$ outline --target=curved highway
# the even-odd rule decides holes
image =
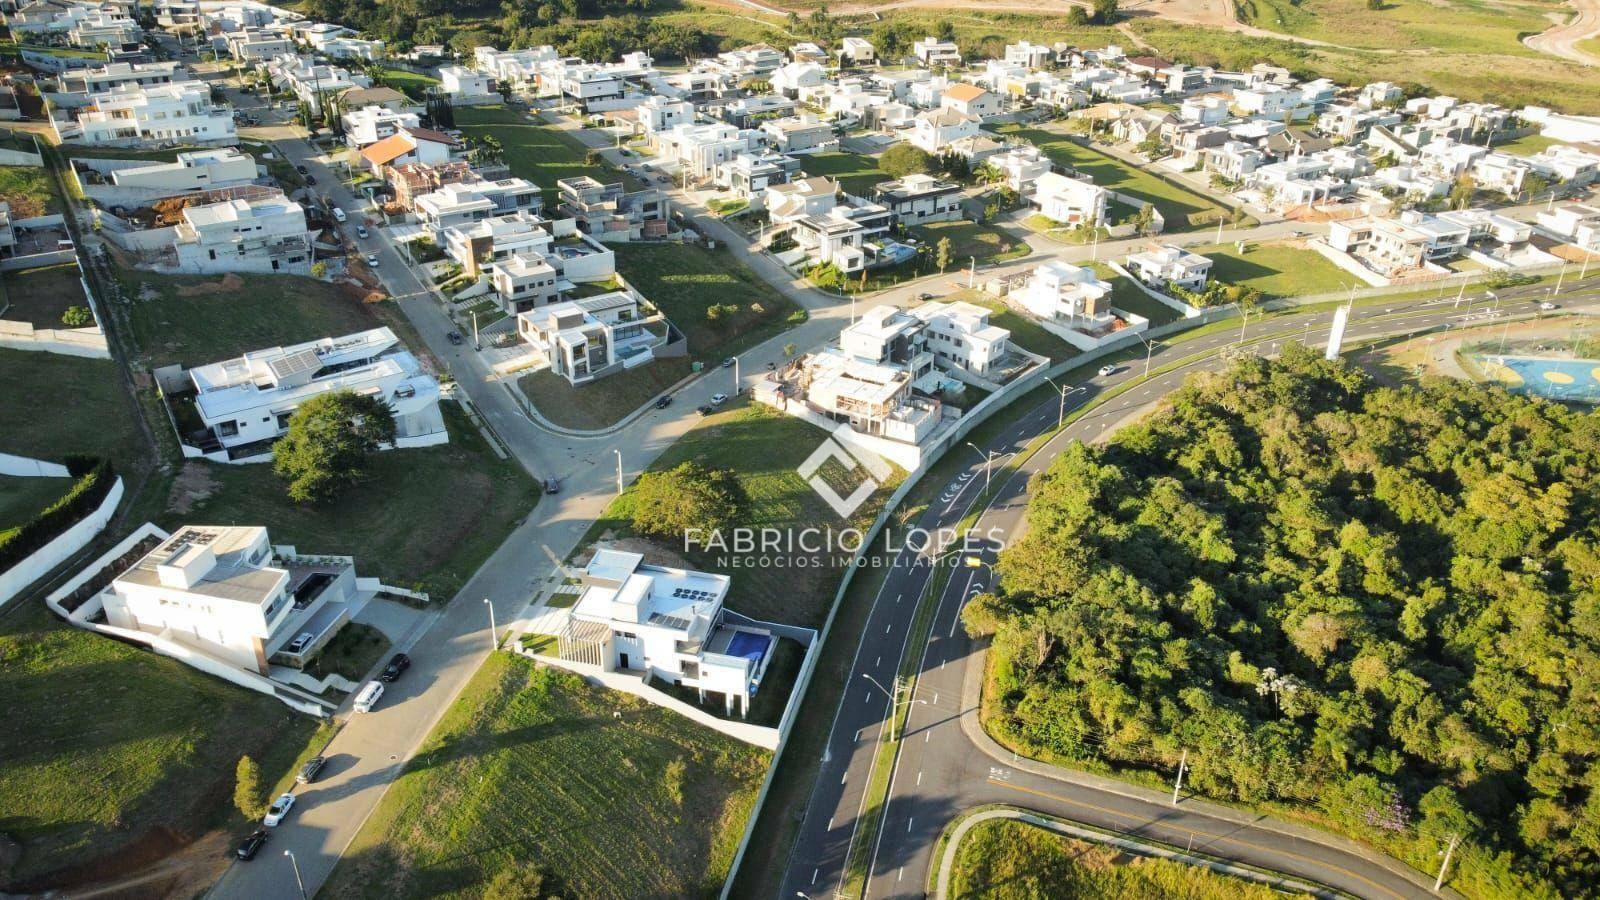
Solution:
[[[1430,878],[1353,842],[1329,834],[1189,798],[1173,805],[1170,794],[1013,757],[989,739],[976,722],[984,651],[959,628],[961,605],[990,581],[988,567],[955,569],[940,598],[928,643],[908,648],[907,633],[933,568],[915,552],[902,548],[873,604],[784,880],[781,897],[830,898],[842,888],[852,840],[866,841],[856,828],[890,698],[877,685],[891,683],[904,651],[920,656],[919,673],[871,862],[866,897],[923,897],[940,831],[960,811],[986,803],[1010,804],[1311,880],[1356,896],[1386,899],[1432,896]],[[1180,386],[1187,374],[1225,367],[1224,349],[1241,342],[1239,330],[1225,328],[1184,340],[1181,336],[1157,345],[1151,364],[1154,375],[1144,382],[1142,361],[1086,382],[1068,398],[1068,411],[1097,403],[1000,483],[975,526],[980,534],[1014,534],[1023,523],[1028,481],[1071,440],[1097,440]],[[1355,308],[1345,342],[1460,325],[1465,315],[1482,315],[1491,303],[1481,294],[1457,306],[1453,297]],[[1265,318],[1246,327],[1242,342],[1262,354],[1273,355],[1285,340],[1324,344],[1333,314],[1325,310]],[[951,483],[915,524],[924,529],[953,528],[968,514],[982,492],[983,461],[971,452],[972,465]],[[1011,424],[983,450],[1013,455],[1055,426],[1059,402],[1053,397]],[[1550,292],[1546,285],[1502,290],[1494,305],[1501,316],[1533,313]],[[1560,297],[1565,311],[1600,312],[1600,277],[1567,284]],[[1114,388],[1123,392],[1099,403]]]

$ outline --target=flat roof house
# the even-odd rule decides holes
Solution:
[[[281,194],[246,199],[241,198],[185,207],[174,233],[173,246],[176,268],[181,271],[198,273],[241,272],[308,274],[312,263],[312,251],[303,206]]]
[[[639,296],[629,289],[550,305],[517,314],[517,334],[543,354],[552,372],[576,386],[650,362],[654,358],[653,349],[667,343],[667,326],[658,313],[642,311]]]
[[[601,667],[604,671],[636,671],[698,692],[703,703],[707,693],[722,695],[728,713],[748,714],[751,699],[757,694],[777,640],[768,630],[732,622],[723,609],[732,582],[727,576],[645,564],[641,554],[602,548],[596,551],[580,577],[584,588],[558,641],[560,657]]]
[[[345,557],[299,558],[291,548],[273,548],[264,526],[185,525],[115,578],[102,595],[107,623],[114,627],[161,636],[246,671],[266,676],[275,655],[284,663],[301,665],[325,645],[350,617],[350,602],[357,595],[354,564]],[[311,636],[288,652],[288,646],[303,634]]]
[[[184,143],[233,142],[236,138],[232,109],[213,105],[208,84],[198,81],[184,81],[146,86],[130,83],[120,85],[107,92],[93,95],[92,103],[80,110],[75,124],[52,118],[60,137],[92,145],[114,145],[129,146],[154,142],[179,142]]]
[[[666,236],[669,229],[671,205],[666,193],[655,189],[627,192],[622,182],[602,183],[588,176],[557,180],[560,214],[572,217],[578,230],[602,242],[622,242]]]
[[[1037,178],[1031,203],[1047,218],[1056,222],[1072,225],[1097,225],[1104,222],[1108,191],[1090,182],[1047,171]]]
[[[960,49],[954,41],[941,40],[933,36],[928,36],[913,43],[913,53],[923,65],[931,68],[939,66],[960,67],[962,60]]]
[[[910,312],[924,323],[928,337],[926,346],[944,368],[957,368],[978,376],[987,376],[1010,351],[1010,331],[990,323],[990,310],[972,303],[958,302],[925,303]]]
[[[1212,264],[1210,258],[1170,245],[1165,245],[1128,255],[1126,265],[1129,272],[1145,283],[1159,289],[1165,289],[1168,284],[1175,284],[1188,291],[1200,292],[1204,290]]]
[[[255,160],[233,147],[210,150],[180,152],[173,162],[161,162],[112,170],[108,175],[115,186],[168,191],[174,193],[231,186],[253,182],[258,175]]]
[[[909,174],[901,179],[879,183],[875,189],[875,200],[893,212],[901,223],[911,225],[948,221],[961,218],[961,186],[955,183],[941,181],[925,174]]]
[[[1112,285],[1099,280],[1091,268],[1074,266],[1057,259],[1037,266],[1024,289],[1015,296],[1029,313],[1043,320],[1063,323],[1075,327],[1100,328],[1110,324],[1113,318],[1106,301],[1112,290]]]
[[[194,388],[193,406],[204,426],[203,431],[183,437],[200,455],[221,454],[219,461],[251,461],[268,458],[271,443],[283,435],[296,408],[313,397],[344,389],[383,400],[394,412],[397,434],[395,447],[406,448],[448,443],[448,435],[440,412],[438,383],[387,326],[349,335],[247,353],[239,357],[190,369],[185,374]]]

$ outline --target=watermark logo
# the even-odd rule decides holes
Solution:
[[[848,520],[857,508],[868,499],[879,486],[892,476],[892,468],[888,462],[862,444],[856,432],[846,423],[841,423],[832,432],[807,458],[797,469],[798,473],[824,501],[843,519]],[[819,470],[830,458],[852,472],[858,468],[865,471],[867,477],[846,497],[842,497],[821,475]]]

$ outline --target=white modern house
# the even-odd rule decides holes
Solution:
[[[931,35],[913,42],[913,53],[922,64],[930,68],[939,67],[960,67],[962,60],[960,49],[954,41],[945,41]]]
[[[438,71],[440,80],[439,91],[457,104],[466,105],[498,102],[501,98],[495,88],[494,79],[488,74],[458,65],[442,66]]]
[[[345,557],[303,557],[291,547],[273,547],[265,527],[232,525],[184,525],[113,580],[101,596],[107,623],[116,628],[157,636],[244,671],[266,676],[275,657],[291,665],[301,665],[322,648],[351,617],[351,601],[357,597],[357,578],[352,561]]]
[[[232,109],[212,104],[209,85],[198,81],[183,81],[146,86],[130,83],[93,96],[91,103],[79,110],[75,122],[51,117],[59,138],[86,144],[128,146],[158,143],[233,143],[236,139]]]
[[[653,350],[668,342],[666,321],[657,313],[642,308],[640,297],[630,289],[543,306],[517,315],[517,333],[542,355],[551,371],[576,386],[648,363],[655,358]]]
[[[1052,170],[1051,160],[1033,145],[1018,145],[990,158],[987,163],[1000,172],[1003,178],[1003,183],[1021,197],[1029,197],[1035,192],[1039,178]]]
[[[1000,114],[1003,110],[1000,97],[978,86],[965,83],[955,83],[945,88],[939,100],[939,106],[979,120]]]
[[[959,184],[941,181],[929,175],[917,173],[907,175],[901,179],[879,183],[875,189],[875,201],[889,209],[902,224],[913,225],[948,221],[962,218],[961,201],[962,189]]]
[[[1042,321],[1063,323],[1075,327],[1099,328],[1109,326],[1112,318],[1107,300],[1112,290],[1112,285],[1099,279],[1091,268],[1075,266],[1058,260],[1052,260],[1036,267],[1024,288],[1012,296],[1023,308]]]
[[[980,377],[989,375],[1011,351],[1009,330],[990,324],[990,310],[972,303],[957,301],[925,303],[911,311],[911,315],[924,323],[927,340],[925,346],[935,356],[936,364],[946,369],[957,369]]]
[[[176,193],[249,183],[255,180],[258,173],[254,159],[233,147],[210,150],[180,152],[171,163],[156,163],[112,170],[108,175],[113,185],[120,187],[140,188]]]
[[[178,271],[198,273],[237,272],[308,274],[313,261],[310,235],[302,205],[279,193],[186,206],[174,231],[173,250]]]
[[[1093,226],[1103,224],[1108,194],[1106,190],[1086,180],[1074,178],[1052,172],[1045,172],[1037,177],[1031,203],[1046,218],[1063,224]]]
[[[505,213],[518,211],[537,212],[542,208],[543,200],[540,188],[520,176],[490,181],[454,182],[415,198],[414,206],[421,223],[437,238],[445,229]]]
[[[1131,254],[1126,258],[1125,267],[1130,273],[1143,282],[1159,290],[1164,290],[1168,284],[1175,284],[1188,291],[1199,292],[1204,290],[1213,262],[1205,256],[1193,253],[1172,245],[1163,245]]]
[[[557,642],[561,658],[600,667],[604,671],[632,671],[697,691],[703,703],[708,693],[722,697],[727,713],[748,714],[751,699],[756,695],[778,639],[771,632],[753,625],[738,624],[723,609],[732,582],[727,576],[645,564],[641,554],[604,548],[597,550],[580,576],[583,589]]]
[[[350,391],[382,399],[393,411],[397,428],[394,448],[410,448],[448,443],[448,435],[439,406],[439,385],[387,326],[358,333],[247,353],[238,358],[196,367],[183,373],[194,389],[193,408],[204,427],[199,433],[183,435],[185,456],[201,456],[224,462],[252,462],[270,459],[271,443],[283,435],[295,410],[310,398],[337,391]]]
[[[361,149],[391,136],[403,129],[420,127],[420,118],[415,112],[391,110],[376,104],[342,112],[341,119],[346,144],[355,149]]]
[[[917,115],[912,121],[908,141],[931,155],[941,154],[961,140],[977,137],[980,133],[979,120],[952,109],[928,110]]]
[[[875,61],[875,50],[872,44],[866,39],[857,37],[844,37],[841,42],[839,53],[841,59],[851,64],[859,65]]]
[[[95,95],[107,93],[121,86],[130,84],[146,87],[190,79],[190,73],[177,60],[145,63],[112,62],[96,67],[67,69],[56,77],[56,92],[47,94],[52,104],[61,107],[74,107],[89,104]]]

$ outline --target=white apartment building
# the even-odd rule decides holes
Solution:
[[[169,142],[178,143],[234,142],[236,137],[232,108],[213,106],[209,86],[197,80],[147,86],[125,84],[107,92],[94,95],[91,104],[80,111],[75,122],[69,124],[53,118],[59,137],[93,145],[132,145]]]
[[[941,40],[933,36],[928,36],[913,43],[913,53],[922,64],[930,68],[942,66],[947,67],[960,67],[962,60],[960,49],[954,41]]]
[[[1058,260],[1053,260],[1036,267],[1024,288],[1012,296],[1030,313],[1043,321],[1061,323],[1073,328],[1096,329],[1109,325],[1112,319],[1107,300],[1112,290],[1112,285],[1098,279],[1092,268],[1075,266]]]
[[[314,397],[337,391],[351,391],[380,398],[392,409],[397,427],[394,447],[409,448],[448,443],[448,435],[439,407],[439,385],[387,326],[358,333],[247,353],[237,358],[190,369],[185,373],[195,389],[194,407],[205,427],[203,432],[184,436],[186,455],[204,455],[226,461],[256,461],[270,458],[271,444],[286,432],[292,415],[301,404]]]
[[[583,589],[557,644],[561,658],[598,666],[606,671],[634,671],[697,691],[703,703],[708,693],[721,696],[728,713],[748,714],[751,699],[756,695],[778,640],[768,631],[752,625],[739,624],[723,610],[731,583],[727,576],[644,564],[642,554],[599,548],[580,577]]]
[[[254,181],[258,174],[255,160],[232,146],[210,150],[181,152],[171,163],[157,163],[113,170],[108,174],[115,186],[160,190],[175,193],[246,184]]]
[[[1046,218],[1063,224],[1096,226],[1104,223],[1108,192],[1094,183],[1047,171],[1036,179],[1031,203]]]
[[[181,221],[175,228],[173,250],[178,271],[200,273],[237,272],[309,274],[313,259],[311,244],[303,207],[279,193],[275,196],[247,199],[242,198],[184,207]]]
[[[347,557],[304,558],[291,554],[292,548],[273,548],[264,526],[184,525],[112,581],[101,595],[107,623],[113,627],[162,637],[194,649],[234,667],[263,676],[270,674],[270,661],[301,635],[311,635],[287,655],[289,662],[303,662],[327,643],[350,616],[349,603],[357,594],[355,569]]]
[[[640,297],[629,289],[541,307],[517,314],[517,333],[543,355],[551,371],[576,386],[648,363],[654,359],[653,349],[667,342],[666,323],[658,314],[641,308]]]
[[[1213,262],[1208,258],[1172,245],[1164,245],[1131,254],[1125,259],[1125,268],[1138,279],[1158,290],[1165,290],[1168,284],[1175,284],[1186,290],[1198,293],[1204,291]]]

